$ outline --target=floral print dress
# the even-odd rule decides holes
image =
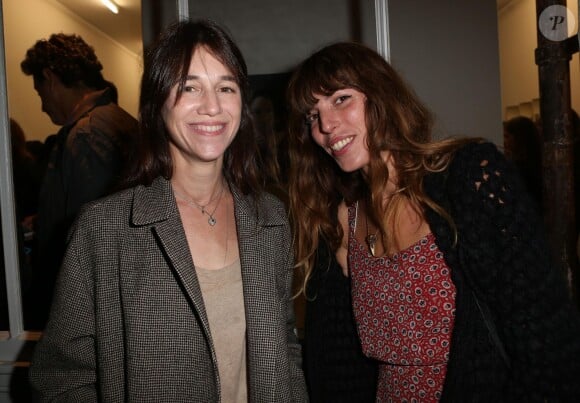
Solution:
[[[354,314],[364,354],[380,361],[379,377],[376,402],[436,402],[440,399],[445,377],[455,310],[455,288],[450,277],[450,271],[443,258],[442,254],[435,243],[433,234],[429,234],[407,248],[391,256],[373,258],[366,246],[361,244],[354,235],[356,219],[355,207],[350,207],[349,212],[349,267],[351,279]]]

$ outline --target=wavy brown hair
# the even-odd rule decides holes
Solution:
[[[427,196],[423,189],[423,179],[427,173],[442,171],[448,166],[454,153],[461,145],[476,140],[467,138],[448,139],[435,142],[431,141],[433,120],[430,112],[388,62],[372,49],[358,43],[342,42],[325,47],[310,56],[295,69],[288,85],[290,153],[291,165],[289,182],[290,190],[290,213],[294,232],[297,267],[303,272],[302,292],[310,275],[319,243],[321,239],[335,251],[340,245],[344,233],[337,217],[338,206],[344,200],[348,205],[362,199],[369,207],[368,216],[380,230],[385,248],[398,245],[394,229],[397,213],[403,200],[408,200],[418,209],[431,208],[443,216],[452,224],[450,216]],[[366,95],[365,108],[368,147],[370,155],[368,175],[365,179],[359,170],[351,173],[342,172],[333,159],[313,141],[305,117],[316,102],[314,94],[328,96],[343,88],[354,88]],[[388,196],[388,203],[384,203],[389,172],[386,164],[380,154],[383,150],[390,152],[397,175],[397,192]]]

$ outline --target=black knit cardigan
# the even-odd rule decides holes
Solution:
[[[544,236],[543,224],[535,204],[525,191],[523,183],[512,166],[492,143],[472,144],[460,148],[446,173],[428,175],[424,182],[424,189],[431,198],[450,213],[457,229],[457,243],[449,223],[434,211],[428,211],[427,218],[439,249],[443,252],[457,290],[455,323],[452,337],[450,357],[442,398],[442,402],[580,402],[580,314],[569,298],[563,269],[556,265]],[[489,307],[489,317],[509,358],[506,364],[486,324],[477,303]]]
[[[525,192],[523,184],[512,166],[492,143],[473,143],[461,148],[446,172],[430,174],[424,179],[424,189],[431,198],[450,213],[457,230],[457,242],[449,222],[433,211],[427,211],[427,218],[439,249],[443,252],[456,288],[456,311],[450,356],[441,402],[580,402],[580,314],[571,301],[562,270],[553,263],[543,232],[543,225],[534,202]],[[353,319],[348,286],[333,258],[321,253],[314,274],[309,294],[317,296],[307,303],[305,326],[305,369],[312,401],[371,401],[374,394],[376,370],[373,363],[362,356]],[[492,325],[508,358],[503,358],[478,305],[487,308],[486,318]]]

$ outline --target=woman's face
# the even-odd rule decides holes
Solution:
[[[240,126],[242,107],[241,91],[235,80],[234,75],[204,47],[200,47],[195,50],[191,60],[185,85],[179,99],[176,104],[178,85],[173,88],[162,109],[162,116],[170,136],[170,149],[174,162],[178,165],[180,161],[190,162],[194,161],[209,162],[222,161],[224,153],[233,140]]]
[[[352,88],[339,89],[329,96],[316,94],[314,96],[317,101],[307,115],[307,121],[311,128],[311,133],[314,141],[328,153],[332,156],[342,170],[346,172],[352,172],[362,168],[366,173],[370,159],[367,144],[367,131],[365,117],[365,106],[366,96],[361,92]]]

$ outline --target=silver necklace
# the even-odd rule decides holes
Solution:
[[[201,205],[184,195],[174,189],[173,190],[176,196],[180,198],[188,204],[193,207],[195,207],[200,210],[202,214],[208,215],[208,224],[212,227],[216,225],[217,221],[214,216],[215,212],[216,212],[222,197],[224,190],[224,186],[222,186],[220,193],[217,195],[217,202],[211,214],[206,208],[216,199],[216,197],[210,199],[209,202],[204,205]]]
[[[225,250],[223,266],[224,268],[227,260],[228,250],[229,225],[229,209],[227,203],[226,206],[226,233],[225,246]]]

